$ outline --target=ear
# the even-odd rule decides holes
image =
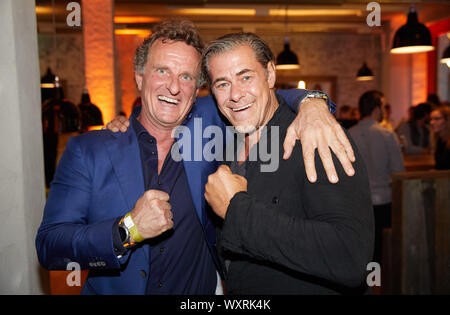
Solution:
[[[138,90],[141,91],[142,89],[143,75],[138,73],[135,73],[135,80]]]
[[[270,61],[267,65],[267,78],[269,86],[270,89],[274,88],[276,80],[276,72],[275,65],[273,61]]]

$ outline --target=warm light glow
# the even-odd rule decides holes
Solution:
[[[138,16],[115,16],[114,18],[114,22],[119,24],[123,23],[127,24],[138,23],[152,23],[161,21],[161,19],[156,17]]]
[[[339,9],[288,9],[286,13],[286,9],[269,9],[269,15],[272,16],[329,16],[361,16],[361,10]]]
[[[355,80],[360,81],[368,81],[373,79],[375,77],[373,76],[360,76]]]
[[[232,9],[210,8],[186,8],[184,9],[179,9],[171,10],[171,13],[183,15],[215,15],[246,16],[255,16],[256,14],[256,10],[254,9]]]
[[[114,25],[113,20],[114,14],[113,1],[95,0],[83,1],[82,11],[83,15],[83,39],[85,74],[85,85],[90,95],[91,101],[98,106],[102,113],[104,123],[113,120],[116,116],[116,82],[114,44]]]
[[[444,64],[446,64],[449,68],[450,66],[450,58],[444,58],[439,61]]]
[[[36,6],[35,9],[36,14],[48,14],[52,13],[52,8],[50,7]]]
[[[276,65],[276,69],[279,70],[292,70],[299,69],[300,67],[300,65],[296,64],[282,64],[280,65]]]
[[[89,126],[88,128],[88,131],[96,130],[100,130],[105,126],[101,125],[97,125],[93,126]]]
[[[137,35],[146,37],[150,35],[151,33],[151,31],[150,30],[140,29],[116,29],[115,32],[116,35]]]
[[[306,88],[306,84],[305,81],[301,80],[302,81],[298,81],[298,87],[296,88],[300,89],[304,89]]]
[[[42,88],[55,88],[55,84],[53,83],[41,83],[40,86]]]
[[[434,46],[406,46],[404,47],[399,47],[391,49],[391,51],[390,52],[394,54],[408,54],[417,53],[426,52],[434,50]]]

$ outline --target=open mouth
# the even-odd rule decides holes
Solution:
[[[243,111],[249,108],[254,104],[252,103],[249,104],[244,106],[243,106],[239,108],[232,108],[233,113],[234,112],[238,112]]]
[[[158,96],[158,100],[166,102],[170,104],[177,105],[179,102],[179,100],[173,99],[166,96]]]

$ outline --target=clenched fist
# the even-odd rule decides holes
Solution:
[[[169,202],[169,195],[165,192],[158,190],[147,190],[138,200],[134,208],[131,212],[132,219],[138,231],[144,239],[153,238],[172,228],[174,224],[172,220],[173,219],[173,215],[171,211],[171,206]]]
[[[221,165],[214,174],[209,175],[207,183],[205,187],[205,196],[206,200],[210,205],[216,214],[222,218],[226,218],[225,217],[230,201],[236,193],[243,191],[247,191],[247,180],[243,177],[239,175],[233,174],[228,166]]]

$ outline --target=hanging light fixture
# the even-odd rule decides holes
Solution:
[[[51,70],[49,66],[45,75],[41,77],[41,85],[40,83],[41,88],[55,88],[55,76]]]
[[[288,70],[299,69],[300,67],[298,60],[298,58],[295,53],[290,50],[290,46],[288,37],[285,38],[284,50],[277,56],[276,63],[276,69],[281,70]]]
[[[450,69],[450,44],[445,50],[440,61],[441,63],[446,64]]]
[[[282,52],[277,56],[276,61],[276,69],[279,70],[292,70],[299,69],[300,67],[297,56],[294,52],[290,50],[290,46],[288,36],[286,36],[285,39],[284,48]],[[287,34],[287,23],[288,7],[286,7],[285,12],[285,31]]]
[[[373,73],[369,67],[367,65],[365,61],[363,65],[358,71],[357,74],[357,80],[360,81],[368,81],[373,79],[374,77]]]
[[[407,23],[398,29],[394,37],[391,53],[396,54],[403,54],[425,52],[434,50],[432,43],[431,36],[430,32],[426,26],[418,21],[418,17],[413,4],[408,15]]]

